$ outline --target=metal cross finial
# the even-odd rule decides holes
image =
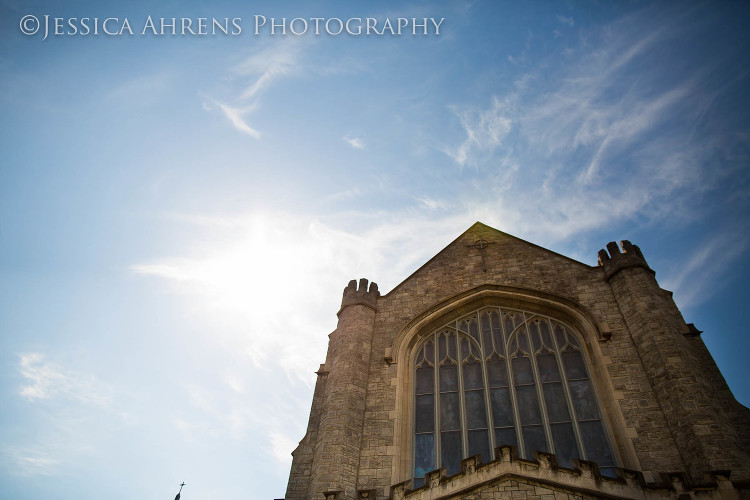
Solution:
[[[482,268],[483,272],[486,272],[486,265],[484,249],[490,245],[494,244],[496,242],[488,242],[484,240],[480,237],[473,245],[467,245],[471,248],[477,248],[480,250],[482,258]]]
[[[181,491],[184,485],[185,485],[184,480],[180,485],[180,489],[177,495],[176,494],[175,500],[180,500],[181,495]]]

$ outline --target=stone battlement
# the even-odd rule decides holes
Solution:
[[[653,275],[655,275],[654,271],[650,269],[639,247],[626,240],[621,240],[622,252],[615,241],[607,243],[607,250],[603,249],[598,252],[598,265],[604,268],[605,275],[605,279],[609,280],[614,275],[625,268],[638,267],[646,269]]]
[[[360,278],[358,287],[356,280],[351,280],[343,292],[341,307],[338,314],[346,307],[353,305],[364,305],[376,310],[377,308],[377,300],[380,295],[378,289],[378,285],[374,282],[370,283],[368,288],[368,280],[364,278]]]
[[[558,467],[555,455],[536,451],[534,460],[519,459],[516,448],[507,445],[496,448],[498,459],[482,464],[479,455],[462,460],[460,473],[447,477],[445,469],[438,469],[425,474],[425,485],[414,490],[410,489],[411,479],[391,486],[389,498],[393,500],[433,500],[443,498],[510,498],[511,494],[515,498],[579,498],[682,499],[683,495],[700,494],[707,499],[736,495],[734,488],[743,489],[741,485],[733,485],[729,478],[729,471],[719,471],[708,474],[704,484],[691,484],[684,473],[663,474],[653,482],[647,483],[640,472],[617,468],[615,478],[602,476],[596,463],[574,459],[572,469]]]

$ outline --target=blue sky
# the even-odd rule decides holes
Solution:
[[[744,3],[594,2],[204,2],[49,2],[1,0],[0,9],[0,299],[4,305],[0,321],[0,488],[8,498],[171,499],[183,479],[185,499],[278,498],[284,494],[292,449],[304,435],[315,375],[335,323],[341,292],[350,279],[368,277],[387,292],[477,220],[591,265],[608,241],[628,239],[641,247],[663,288],[671,290],[687,321],[695,323],[738,399],[748,406],[748,233],[750,133],[750,12]],[[253,33],[254,15],[272,18],[444,18],[438,34],[402,36]],[[127,18],[134,35],[23,35],[20,24],[25,15],[69,19],[116,17],[117,30]],[[240,34],[162,36],[141,32],[147,18],[240,19]]]

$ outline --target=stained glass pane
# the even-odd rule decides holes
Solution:
[[[454,432],[445,432],[441,433],[441,466],[447,468],[447,475],[453,475],[460,472],[460,461],[463,455],[462,451],[461,436],[460,432],[456,431]]]
[[[492,311],[490,316],[494,342],[495,344],[495,348],[498,353],[504,354],[504,344],[500,322],[499,315],[497,311]]]
[[[554,344],[552,341],[548,323],[547,321],[540,322],[540,328],[543,342],[545,346],[551,349],[554,349]]]
[[[573,334],[569,332],[568,331],[568,335],[567,335],[569,343],[577,347],[580,347],[580,344],[576,336]]]
[[[538,324],[535,320],[534,322],[530,323],[529,327],[531,334],[532,341],[533,345],[532,350],[536,351],[541,345],[541,342],[539,334]]]
[[[438,341],[438,362],[443,361],[447,355],[446,340],[447,342],[446,336],[446,332],[439,334]]]
[[[458,325],[458,330],[465,333],[468,332],[468,320],[462,320],[464,321],[460,321]]]
[[[572,424],[568,423],[563,424],[555,424],[551,425],[551,431],[558,463],[561,467],[572,467],[572,458],[582,458],[578,450]]]
[[[424,358],[424,354],[423,350],[420,350],[415,360],[415,366],[418,366],[423,362]]]
[[[481,366],[479,362],[475,361],[471,361],[463,364],[464,388],[468,390],[483,388],[483,382]]]
[[[544,430],[541,425],[536,425],[534,426],[524,426],[522,429],[523,438],[524,440],[525,458],[529,459],[533,458],[533,452],[536,451],[548,452]]]
[[[479,430],[468,431],[468,452],[467,456],[481,455],[482,462],[485,463],[491,460],[489,445],[488,429],[483,429]]]
[[[424,353],[425,359],[430,362],[434,364],[434,346],[432,341],[429,341],[425,346]]]
[[[462,336],[461,341],[461,355],[462,359],[465,359],[469,357],[471,350],[470,352],[469,342],[467,338]]]
[[[557,324],[553,327],[558,344],[558,346],[561,350],[567,343],[567,342],[564,328],[561,325]]]
[[[586,453],[586,459],[597,463],[601,466],[606,466],[614,464],[609,446],[602,425],[600,421],[580,422],[580,427],[581,435]]]
[[[509,389],[505,388],[491,390],[491,401],[493,416],[493,422],[496,427],[509,426],[514,425],[514,420],[513,409],[511,405]]]
[[[451,359],[457,359],[456,344],[456,335],[452,333],[448,333],[447,338],[448,354]]]
[[[556,356],[550,353],[538,355],[536,359],[540,377],[542,382],[560,381],[561,379],[559,372]]]
[[[510,355],[514,353],[518,350],[517,337],[514,336],[509,342],[507,351]]]
[[[415,471],[414,476],[417,478],[423,478],[426,473],[435,469],[434,456],[434,434],[422,434],[415,436]]]
[[[426,432],[433,432],[435,416],[434,411],[434,396],[430,394],[426,395],[417,396],[416,401],[415,432],[419,433]]]
[[[508,378],[505,360],[500,360],[497,356],[493,356],[487,363],[488,381],[490,387],[508,386]]]
[[[527,335],[525,331],[521,330],[518,335],[517,337],[518,343],[519,348],[523,351],[530,354],[530,350],[529,343]]]
[[[487,428],[486,417],[486,413],[484,395],[484,391],[480,390],[476,391],[465,391],[466,419],[468,429]]]
[[[504,321],[505,329],[505,333],[507,337],[510,337],[515,328],[514,324],[513,317],[512,315],[505,315]]]
[[[481,328],[483,332],[486,331],[490,330],[490,327],[489,312],[485,311],[480,314]]]
[[[431,367],[422,366],[424,367],[416,369],[416,394],[434,393],[434,369]]]
[[[516,393],[518,404],[519,413],[522,425],[535,424],[541,424],[542,422],[540,409],[535,388],[535,386],[521,386],[516,388]]]
[[[469,324],[469,333],[473,339],[474,338],[477,342],[481,341],[479,339],[479,332],[478,325],[476,321],[471,321]]]
[[[569,380],[576,379],[587,378],[586,372],[583,360],[580,352],[569,349],[561,354],[566,375]]]
[[[526,357],[521,357],[512,359],[512,365],[514,380],[516,385],[529,384],[533,384],[534,380],[530,358]]]
[[[568,403],[561,383],[557,382],[558,383],[548,383],[542,385],[548,417],[550,423],[565,422],[571,420],[568,408]]]
[[[439,389],[441,392],[458,390],[457,366],[454,364],[448,364],[440,366],[439,371],[440,385]]]
[[[517,438],[516,431],[514,427],[507,428],[495,428],[495,445],[498,446],[504,445],[517,446]]]
[[[487,355],[493,351],[493,347],[491,335],[491,331],[489,330],[483,330],[482,335],[482,339],[483,343],[484,351]]]
[[[579,420],[599,419],[599,414],[596,401],[592,392],[589,380],[579,380],[577,381],[571,381],[569,384],[571,395],[577,416]]]
[[[456,430],[460,428],[460,414],[458,393],[446,393],[440,395],[440,426],[441,430]]]

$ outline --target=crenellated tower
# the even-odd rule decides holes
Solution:
[[[330,334],[327,358],[318,375],[326,379],[322,385],[322,400],[319,411],[317,437],[315,444],[307,498],[323,498],[323,494],[336,499],[356,499],[357,478],[363,428],[369,366],[375,317],[379,294],[376,282],[368,285],[368,279],[361,279],[358,284],[353,279],[344,290],[336,329]]]
[[[693,481],[700,483],[707,472],[727,470],[748,472],[748,456],[736,445],[743,439],[735,424],[732,404],[736,403],[693,325],[687,325],[672,298],[672,294],[659,286],[640,249],[628,241],[621,241],[622,251],[614,241],[607,244],[607,250],[599,250],[599,263],[615,297],[647,376],[658,399],[678,451]],[[722,400],[720,387],[726,388],[727,397]]]

